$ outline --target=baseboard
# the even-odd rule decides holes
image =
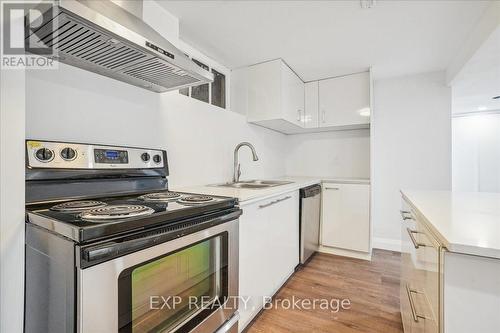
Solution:
[[[374,248],[393,251],[400,252],[401,250],[401,242],[402,241],[398,240],[383,238],[373,238],[372,241],[372,248]]]
[[[361,252],[355,251],[336,248],[328,247],[324,246],[320,246],[318,250],[319,252],[337,255],[342,256],[349,257],[371,261],[371,253]]]

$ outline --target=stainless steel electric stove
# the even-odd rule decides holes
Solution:
[[[26,145],[26,272],[25,332],[76,332],[83,333],[106,332],[237,332],[238,260],[238,218],[241,214],[237,199],[169,191],[167,155],[165,150],[86,144],[27,140]]]

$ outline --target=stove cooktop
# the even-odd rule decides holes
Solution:
[[[118,197],[96,198],[89,200],[75,200],[59,203],[50,203],[39,204],[27,207],[27,215],[30,222],[78,242],[85,242],[131,231],[194,217],[198,217],[220,210],[230,209],[237,205],[237,199],[224,197],[210,196],[195,194],[164,191],[157,191],[138,195],[131,195]]]

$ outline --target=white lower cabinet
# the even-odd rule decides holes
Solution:
[[[272,296],[286,281],[294,271],[299,262],[299,198],[298,191],[293,191],[247,205],[242,204],[243,213],[239,221],[239,293],[242,298],[250,298],[247,303],[240,299],[239,308],[240,317],[239,324],[239,332],[243,330],[258,312],[262,309],[264,298]]]
[[[370,252],[370,224],[369,220],[370,212],[370,185],[366,184],[349,184],[323,183],[322,188],[322,214],[321,245],[346,250],[365,252]]]

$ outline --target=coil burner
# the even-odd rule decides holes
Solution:
[[[105,222],[111,220],[119,219],[142,216],[149,215],[154,213],[154,209],[146,206],[140,205],[109,205],[100,208],[92,209],[82,212],[80,216],[82,220],[93,222]]]

